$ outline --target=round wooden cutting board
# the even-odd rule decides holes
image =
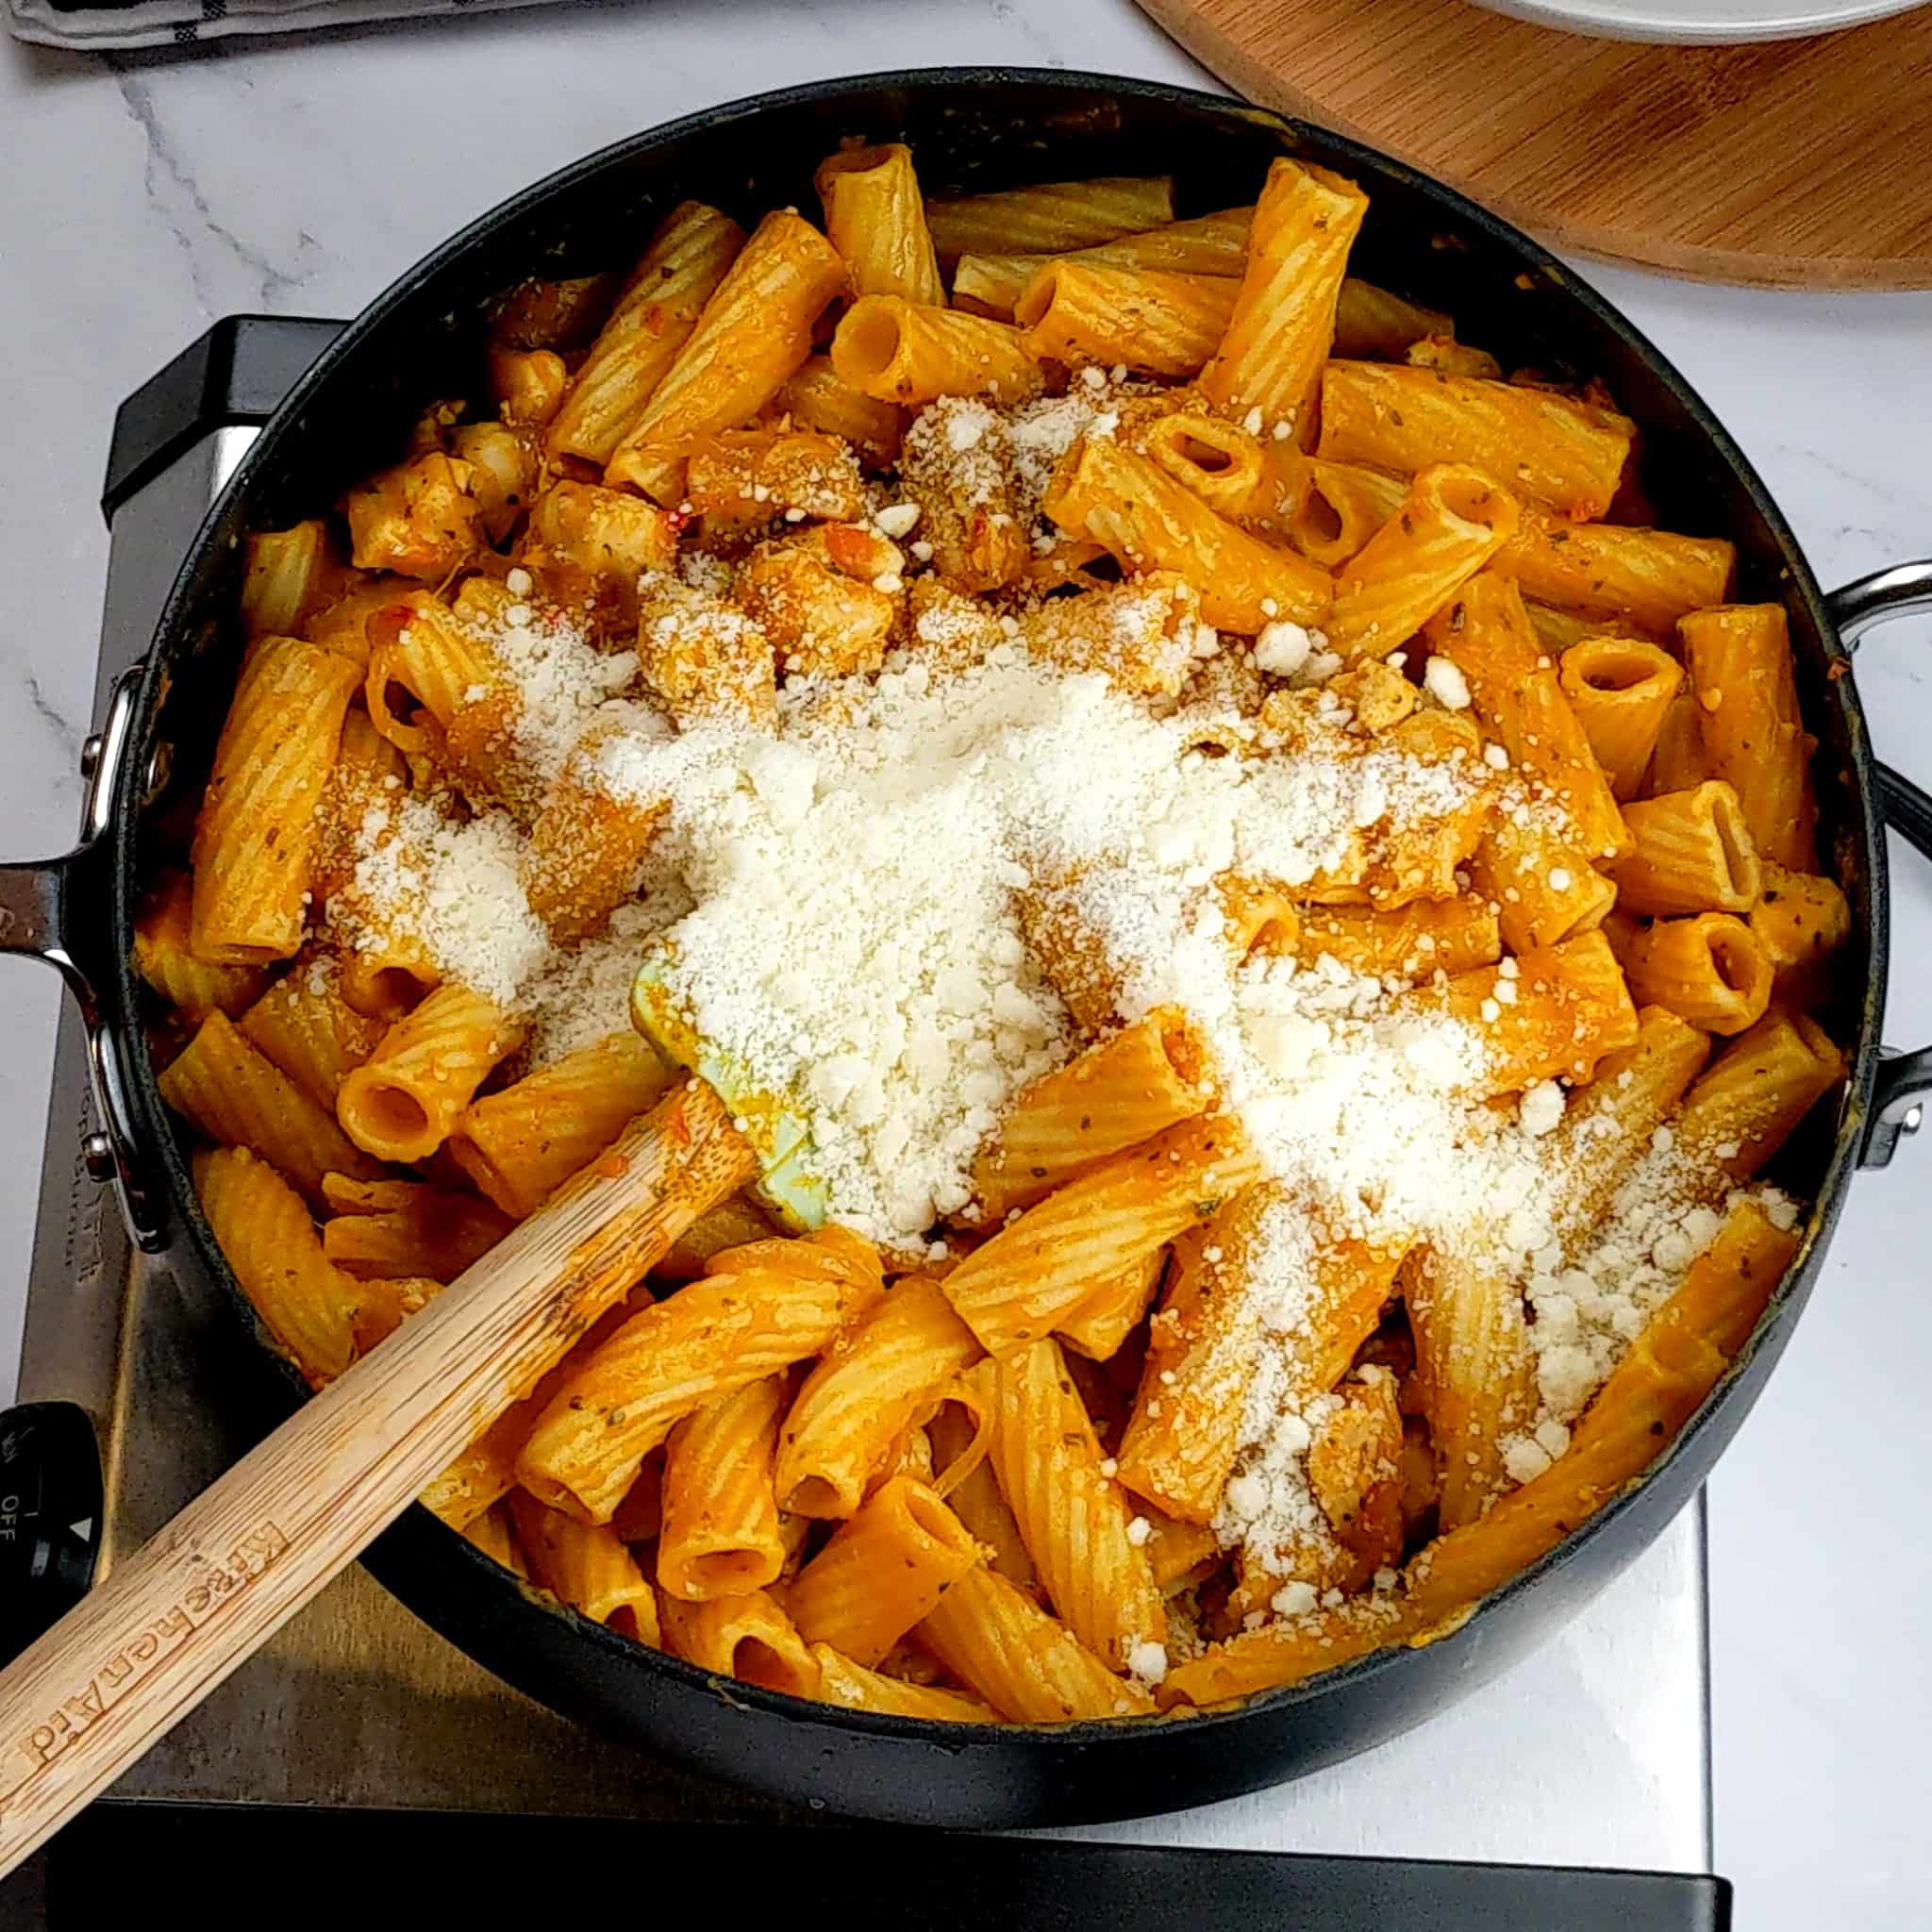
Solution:
[[[1139,0],[1188,51],[1250,99],[1353,135],[1464,191],[1554,247],[1704,279],[1788,287],[1897,289],[1932,287],[1932,7],[1824,38],[1723,47],[1658,46],[1585,38],[1499,16],[1461,0]]]

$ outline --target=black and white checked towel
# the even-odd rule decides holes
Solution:
[[[493,10],[508,7],[541,4],[541,0],[5,0],[11,33],[22,41],[82,50],[110,50],[181,44],[235,34],[273,34],[407,17]]]

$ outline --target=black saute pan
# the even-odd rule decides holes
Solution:
[[[1887,1161],[1932,1085],[1932,1050],[1891,1056],[1878,1042],[1888,964],[1885,824],[1932,855],[1932,799],[1874,763],[1848,658],[1865,629],[1890,616],[1932,609],[1932,561],[1907,564],[1824,596],[1765,487],[1696,395],[1633,327],[1530,241],[1443,187],[1347,141],[1221,97],[1141,82],[1058,72],[951,68],[802,87],[704,112],[610,147],[516,196],[442,245],[338,336],[272,415],[187,556],[147,656],[116,688],[97,741],[82,844],[58,860],[0,869],[0,946],[58,966],[88,1021],[101,1135],[90,1151],[142,1248],[164,1254],[184,1288],[254,1321],[195,1205],[182,1138],[159,1099],[139,1024],[130,927],[161,813],[204,779],[242,644],[233,616],[239,536],[308,516],[393,457],[424,402],[482,388],[483,319],[492,296],[527,275],[576,275],[621,265],[672,202],[698,194],[746,217],[777,204],[811,205],[811,169],[844,136],[911,142],[927,189],[953,192],[1087,175],[1173,173],[1182,214],[1206,211],[1252,194],[1273,155],[1298,152],[1355,176],[1373,197],[1354,265],[1371,278],[1457,317],[1459,334],[1515,364],[1603,378],[1643,430],[1649,485],[1667,526],[1730,536],[1740,548],[1740,598],[1786,606],[1817,763],[1824,849],[1854,908],[1839,1010],[1824,1017],[1852,1053],[1848,1089],[1782,1156],[1777,1176],[1813,1202],[1801,1255],[1738,1364],[1644,1480],[1486,1603],[1453,1639],[1374,1656],[1226,1713],[1058,1728],[957,1727],[830,1710],[726,1681],[640,1647],[538,1597],[418,1507],[368,1554],[376,1575],[434,1627],[525,1691],[583,1723],[766,1790],[846,1813],[979,1827],[1122,1817],[1210,1801],[1318,1769],[1408,1727],[1526,1652],[1648,1545],[1702,1483],[1789,1341],[1856,1169]],[[258,1329],[260,1378],[285,1411],[300,1391]]]

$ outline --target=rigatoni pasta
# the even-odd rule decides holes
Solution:
[[[995,1723],[997,1714],[974,1696],[940,1686],[916,1683],[863,1668],[825,1644],[813,1644],[808,1652],[819,1672],[818,1695],[821,1702],[885,1715],[951,1723]]]
[[[1722,1036],[1741,1033],[1764,1013],[1773,991],[1774,964],[1748,925],[1729,913],[1705,912],[1686,918],[1659,920],[1635,937],[1622,958],[1632,998],[1674,1010],[1693,1024]]]
[[[238,1029],[248,1041],[328,1113],[333,1114],[343,1077],[375,1050],[386,1031],[382,1022],[352,1008],[344,994],[340,958],[331,954],[319,954],[296,961],[293,968],[238,1016]]]
[[[804,427],[841,438],[870,469],[889,468],[898,454],[907,423],[906,412],[891,403],[880,401],[849,385],[834,371],[829,356],[820,354],[809,357],[780,388],[774,406]]]
[[[1632,805],[1626,820],[1634,849],[1611,868],[1624,910],[1655,916],[1707,911],[1748,912],[1762,891],[1757,849],[1737,796],[1728,783],[1712,778],[1686,791],[1658,793]]]
[[[876,401],[899,405],[924,404],[945,395],[990,395],[1016,401],[1040,387],[1039,368],[1020,332],[1008,325],[890,295],[869,295],[853,305],[840,323],[830,352],[833,371],[845,384]]]
[[[332,1173],[370,1179],[378,1171],[374,1161],[342,1132],[336,1120],[255,1048],[219,1008],[208,1013],[187,1046],[170,1063],[158,1080],[163,1099],[218,1145],[247,1148],[278,1172],[314,1205],[323,1202],[325,1177]]]
[[[674,208],[658,229],[629,277],[626,288],[569,384],[547,430],[546,446],[553,457],[568,455],[602,465],[608,462],[665,376],[744,242],[744,231],[721,210],[689,200]]]
[[[909,148],[899,142],[841,151],[818,169],[817,184],[824,209],[827,237],[848,264],[853,290],[857,295],[891,294],[938,307],[943,303],[944,291]]]
[[[271,636],[252,648],[222,730],[194,836],[192,945],[195,956],[213,965],[256,965],[291,957],[299,949],[310,868],[318,836],[317,807],[334,764],[349,699],[358,678],[355,664],[333,651],[291,638]]]
[[[1081,1642],[1120,1669],[1127,1669],[1136,1644],[1161,1640],[1166,1626],[1145,1546],[1131,1536],[1132,1509],[1106,1472],[1099,1440],[1055,1341],[1048,1337],[978,1371],[991,1416],[991,1458],[1034,1566],[1059,1614]]]
[[[1524,597],[1613,628],[1624,624],[1646,635],[1669,636],[1680,617],[1726,601],[1735,573],[1735,547],[1724,539],[1690,537],[1621,524],[1574,523],[1545,509],[1531,508],[1497,558],[1497,569],[1516,578]]]
[[[1162,375],[1182,376],[1199,372],[1224,335],[1235,305],[1235,288],[1223,278],[1142,268],[1093,264],[1067,258],[1047,263],[1030,279],[1012,310],[1026,352],[1039,360],[1055,360],[1073,365],[1120,365]]]
[[[1108,1361],[1140,1326],[1157,1295],[1167,1262],[1167,1254],[1158,1249],[1123,1268],[1111,1280],[1101,1284],[1058,1323],[1054,1335],[1078,1355],[1096,1361]]]
[[[616,795],[597,768],[595,740],[581,745],[548,791],[535,817],[523,870],[525,893],[531,909],[557,940],[581,940],[604,929],[616,908],[634,894],[639,875],[661,826],[667,807],[664,801]]]
[[[1703,750],[1713,776],[1730,785],[1754,844],[1763,856],[1793,871],[1803,871],[1814,864],[1816,808],[1809,777],[1810,744],[1799,712],[1786,616],[1780,605],[1728,607],[1692,612],[1678,621],[1692,694],[1696,703]]]
[[[1357,556],[1392,517],[1407,493],[1407,481],[1399,475],[1362,466],[1309,458],[1306,471],[1306,486],[1285,527],[1290,543],[1313,562],[1334,571]]]
[[[1130,1680],[1120,1677],[1014,1583],[983,1565],[967,1573],[949,1590],[919,1627],[921,1641],[955,1676],[1004,1718],[1015,1723],[1050,1724],[1130,1715],[1152,1710],[1152,1698]]]
[[[1650,764],[1640,790],[1650,795],[1691,790],[1713,774],[1713,769],[1703,748],[1699,708],[1692,691],[1681,687],[1667,708]]]
[[[974,1162],[975,1191],[984,1212],[994,1221],[1047,1193],[1073,1174],[1206,1108],[1212,1092],[1208,1049],[1183,1011],[1158,1010],[1093,1047],[1017,1097],[1006,1120]]]
[[[1638,639],[1609,636],[1586,638],[1568,647],[1559,660],[1558,682],[1619,804],[1635,797],[1653,760],[1667,718],[1684,679],[1681,666],[1659,647]]]
[[[1843,891],[1832,880],[1814,874],[1792,873],[1774,863],[1760,861],[1760,894],[1748,914],[1747,924],[1774,968],[1775,991],[1785,998],[1807,1008],[1819,1005],[1827,993],[1830,961],[1845,943],[1851,932],[1851,911]]]
[[[811,329],[825,307],[847,284],[845,265],[827,241],[795,214],[780,211],[765,217],[711,292],[695,325],[606,463],[606,481],[636,488],[658,503],[675,503],[682,483],[683,460],[705,434],[734,426],[764,407],[809,353]]]
[[[1274,618],[1312,625],[1325,616],[1334,599],[1334,583],[1325,572],[1291,552],[1273,548],[1224,519],[1155,464],[1109,440],[1084,439],[1056,475],[1044,502],[1049,514],[1064,528],[1093,537],[1127,569],[1173,571],[1196,586],[1208,623],[1254,634]]]
[[[781,1607],[764,1591],[687,1604],[667,1596],[659,1607],[662,1645],[673,1654],[710,1673],[807,1699],[817,1695],[818,1672],[810,1651]]]
[[[1551,1149],[1563,1180],[1552,1194],[1550,1223],[1556,1247],[1566,1257],[1573,1256],[1580,1241],[1603,1220],[1616,1195],[1653,1146],[1657,1124],[1675,1112],[1687,1091],[1709,1061],[1712,1042],[1707,1033],[1663,1007],[1647,1006],[1639,1010],[1636,1039],[1600,1060],[1592,1082],[1573,1095],[1551,1131]]]
[[[1402,1005],[1417,1012],[1440,1010],[1458,1017],[1477,1030],[1480,1045],[1470,1091],[1490,1094],[1512,1092],[1557,1075],[1586,1081],[1601,1056],[1628,1045],[1637,1038],[1638,1021],[1623,971],[1602,932],[1592,931],[1557,945],[1507,958],[1495,966],[1474,968],[1400,996]]]
[[[457,1119],[446,1142],[450,1157],[485,1196],[514,1219],[528,1216],[562,1182],[612,1142],[630,1119],[653,1106],[672,1085],[673,1072],[646,1042],[629,1031],[608,1035],[466,1106]]]
[[[882,1291],[878,1258],[862,1241],[834,1227],[806,1242],[761,1242],[714,1257],[703,1281],[633,1317],[587,1359],[554,1395],[530,1432],[518,1459],[519,1480],[542,1499],[593,1523],[609,1521],[643,1459],[685,1414],[824,1351],[847,1322],[864,1312]]]
[[[1329,361],[1322,376],[1320,457],[1332,461],[1363,464],[1410,475],[1431,461],[1466,462],[1507,481],[1513,492],[1568,517],[1601,518],[1614,498],[1634,445],[1635,425],[1612,410],[1543,390],[1492,380],[1364,361]]]
[[[322,1228],[324,1251],[333,1262],[359,1278],[416,1278],[452,1282],[510,1230],[509,1219],[489,1204],[467,1193],[441,1190],[429,1183],[396,1180],[360,1181],[337,1172],[325,1174],[321,1191],[331,1214]]]
[[[1173,185],[1170,176],[1124,177],[1037,184],[971,196],[940,198],[928,204],[927,217],[937,252],[944,262],[972,252],[1057,253],[1081,249],[1173,221]]]
[[[948,1275],[943,1285],[948,1300],[990,1354],[1004,1357],[1048,1333],[1090,1293],[1188,1227],[1208,1220],[1258,1174],[1258,1162],[1238,1128],[1224,1118],[1204,1117],[1183,1122],[1067,1183],[1039,1205],[1026,1210]]]
[[[511,1491],[508,1503],[519,1547],[537,1584],[592,1620],[655,1648],[660,1640],[656,1595],[632,1555],[608,1527],[589,1525],[540,1504],[521,1491]]]
[[[1759,1174],[1815,1105],[1844,1077],[1844,1056],[1824,1031],[1808,1016],[1785,1014],[1774,1008],[1715,1058],[1689,1090],[1672,1131],[1690,1158],[1714,1162],[1730,1181],[1741,1183]]]
[[[285,530],[251,533],[244,545],[244,575],[240,596],[241,614],[250,636],[303,636],[305,623],[336,596],[344,569],[326,521],[310,517]]]
[[[1451,974],[1496,961],[1504,949],[1499,922],[1500,902],[1470,892],[1446,900],[1420,900],[1395,910],[1345,907],[1308,908],[1301,916],[1291,950],[1304,964],[1328,958],[1354,971],[1378,977],[1422,978],[1440,971]]]
[[[1025,287],[1040,271],[1057,259],[1096,266],[1131,268],[1240,280],[1253,208],[1240,208],[1152,227],[1063,254],[979,252],[963,254],[955,265],[952,282],[954,302],[980,312],[1009,317]]]
[[[1808,1118],[1843,1086],[1847,1058],[1822,1025],[1855,923],[1824,858],[1789,626],[1720,531],[1650,527],[1670,489],[1604,386],[1520,373],[1447,314],[1348,273],[1379,212],[1348,178],[1288,157],[1177,220],[1167,179],[1064,182],[959,198],[888,141],[816,158],[824,217],[686,203],[612,241],[611,272],[522,283],[485,310],[474,385],[436,401],[335,506],[243,541],[238,606],[248,647],[191,850],[164,829],[134,941],[165,1094],[191,1138],[204,1215],[275,1341],[319,1386],[382,1343],[664,1096],[675,1073],[758,1151],[758,1181],[708,1212],[423,1494],[476,1548],[588,1617],[722,1677],[898,1721],[1053,1724],[1144,1716],[1263,1691],[1391,1643],[1431,1641],[1641,1474],[1738,1357],[1799,1242]]]
[[[656,1567],[658,1586],[675,1599],[693,1601],[749,1594],[777,1582],[789,1555],[774,1488],[774,1467],[780,1424],[791,1393],[784,1374],[773,1374],[708,1404],[676,1424],[665,1444]]]
[[[1441,1461],[1440,1522],[1446,1531],[1476,1520],[1507,1486],[1506,1440],[1527,1426],[1532,1417],[1534,1367],[1522,1296],[1510,1280],[1478,1265],[1423,1247],[1412,1252],[1403,1264],[1402,1284],[1431,1439]]]
[[[196,1163],[196,1192],[210,1227],[257,1311],[311,1383],[318,1385],[345,1370],[355,1351],[355,1326],[362,1300],[355,1279],[327,1261],[299,1196],[273,1168],[242,1146],[217,1149]]]
[[[936,1407],[956,1376],[980,1357],[981,1345],[957,1315],[939,1283],[916,1276],[904,1279],[814,1368],[788,1410],[777,1454],[776,1490],[786,1508],[808,1517],[850,1517],[903,1432]]]
[[[1518,954],[1555,945],[1598,928],[1609,915],[1616,899],[1616,885],[1594,866],[1567,825],[1553,829],[1525,807],[1500,813],[1486,825],[1468,859],[1467,874],[1474,895],[1494,910],[1502,941]]]
[[[1314,404],[1335,333],[1335,318],[1348,256],[1368,208],[1368,198],[1355,183],[1324,168],[1284,158],[1272,163],[1250,225],[1242,280],[1223,341],[1202,377],[1203,392],[1228,414],[1274,429],[1282,425],[1303,449],[1314,446]]]
[[[861,1666],[877,1665],[903,1636],[937,1608],[946,1591],[980,1563],[979,1546],[930,1485],[902,1474],[883,1483],[786,1588],[782,1600],[808,1643],[825,1643]]]
[[[1386,656],[1407,641],[1507,542],[1515,526],[1517,511],[1513,498],[1485,475],[1467,466],[1433,465],[1418,473],[1387,522],[1337,574],[1335,600],[1323,624],[1329,645],[1348,659]]]
[[[370,649],[363,693],[368,716],[382,736],[405,754],[421,754],[440,744],[460,710],[493,701],[500,713],[512,703],[491,648],[457,622],[454,613],[438,599],[417,589],[381,607],[363,620]]]
[[[1755,1203],[1739,1208],[1706,1254],[1693,1263],[1681,1289],[1654,1315],[1626,1361],[1602,1391],[1567,1455],[1498,1504],[1485,1518],[1442,1540],[1415,1565],[1411,1615],[1424,1628],[1497,1586],[1615,1495],[1649,1462],[1657,1441],[1669,1439],[1707,1394],[1756,1322],[1796,1246],[1790,1234],[1776,1229]],[[1691,1344],[1687,1352],[1674,1345],[1680,1338]]]
[[[1245,429],[1225,421],[1202,405],[1172,408],[1135,425],[1128,441],[1222,515],[1255,529],[1278,523],[1303,485],[1299,474],[1285,471],[1274,450]]]
[[[192,941],[192,884],[187,873],[170,870],[147,895],[135,922],[133,956],[136,972],[156,993],[190,1022],[197,1022],[218,1008],[232,1017],[247,1007],[263,986],[263,974],[257,966],[218,964],[196,956]]]
[[[1491,726],[1511,770],[1525,773],[1541,790],[1569,840],[1591,860],[1612,858],[1627,849],[1629,837],[1608,779],[1561,687],[1555,664],[1540,648],[1514,583],[1491,570],[1473,578],[1448,607],[1430,621],[1429,649],[1458,674],[1479,716]]]
[[[420,1502],[449,1525],[461,1530],[507,1496],[515,1485],[515,1458],[535,1420],[575,1368],[622,1324],[630,1310],[623,1303],[606,1311],[569,1353],[543,1376],[528,1393],[496,1418],[419,1496]]]
[[[487,1074],[519,1046],[523,1028],[516,1017],[468,988],[441,986],[389,1029],[372,1055],[343,1077],[337,1102],[337,1115],[349,1138],[367,1153],[396,1161],[423,1160],[439,1149]]]

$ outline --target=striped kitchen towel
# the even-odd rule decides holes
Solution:
[[[507,7],[541,4],[543,0],[6,0],[11,33],[20,40],[54,46],[100,51],[181,44],[235,34],[274,34],[408,17],[486,11]]]

